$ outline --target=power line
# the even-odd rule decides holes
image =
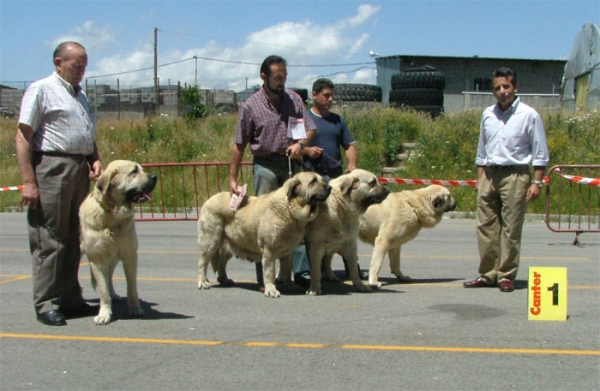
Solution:
[[[154,67],[145,67],[147,68],[143,68],[135,70],[126,71],[110,74],[87,77],[85,78],[89,79],[93,79],[107,77],[121,75],[125,74],[139,72],[154,69]],[[169,63],[158,65],[158,67],[163,67],[194,60],[194,57],[176,61]]]
[[[338,67],[347,66],[368,65],[372,65],[374,62],[365,62],[361,63],[336,64],[288,64],[287,67],[303,67],[307,68],[316,67]],[[222,62],[235,64],[246,65],[261,65],[261,63],[257,63],[238,61],[217,59],[205,57],[195,56],[199,59],[218,62]]]
[[[260,66],[261,63],[227,60],[206,57],[194,56],[189,58],[176,61],[164,64],[158,65],[158,67],[164,67],[198,59],[209,61],[227,63],[241,65],[253,65]],[[335,64],[288,64],[288,67],[308,68],[339,67],[349,66],[368,65],[372,65],[372,62],[365,62],[361,63]],[[116,73],[87,77],[87,79],[95,79],[115,76],[154,69],[154,67],[147,67],[140,69],[120,72]]]

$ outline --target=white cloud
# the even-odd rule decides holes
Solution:
[[[112,33],[108,27],[99,27],[96,22],[91,20],[85,22],[80,26],[75,27],[67,34],[57,37],[48,43],[52,50],[61,43],[67,41],[74,41],[83,45],[89,53],[96,52],[104,48],[109,44],[113,42],[114,38]]]
[[[267,55],[279,54],[288,61],[288,86],[309,88],[316,77],[327,76],[338,82],[376,83],[374,65],[369,67],[358,66],[314,68],[307,65],[330,65],[354,63],[368,63],[372,61],[365,49],[369,39],[365,24],[372,21],[381,8],[369,5],[360,5],[353,16],[330,23],[320,24],[310,20],[281,22],[249,34],[239,46],[230,45],[220,46],[216,37],[203,47],[184,49],[159,49],[158,64],[173,64],[158,69],[161,84],[180,82],[190,84],[197,82],[202,88],[231,89],[238,91],[262,83],[259,77],[259,65]],[[86,77],[106,75],[152,67],[154,63],[153,46],[147,45],[132,52],[116,54],[91,62]],[[152,85],[154,73],[152,69],[96,79],[97,83],[115,85],[118,77],[121,85]],[[100,29],[92,22],[87,22],[75,31],[83,37],[90,31],[107,33],[99,38],[98,43],[105,42],[112,38],[107,29]]]
[[[378,12],[381,8],[380,6],[364,5],[360,5],[358,8],[358,15],[340,21],[338,24],[341,28],[347,27],[351,28],[359,26],[365,23]]]

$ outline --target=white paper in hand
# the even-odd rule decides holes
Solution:
[[[244,186],[238,186],[237,189],[238,190],[240,194],[239,195],[233,194],[231,196],[229,207],[232,210],[236,211],[239,207],[246,193],[247,188],[247,184],[242,185]]]

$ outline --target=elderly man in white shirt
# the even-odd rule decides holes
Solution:
[[[96,179],[102,173],[103,167],[94,137],[96,133],[95,123],[86,97],[80,86],[88,61],[87,52],[81,44],[74,42],[65,42],[58,45],[53,55],[55,70],[51,76],[33,83],[24,94],[15,138],[17,158],[23,177],[22,203],[28,208],[27,220],[32,258],[34,307],[38,321],[49,326],[66,326],[66,318],[93,315],[97,314],[99,308],[85,303],[78,279],[80,257],[78,208],[89,192],[90,179]]]
[[[522,102],[517,96],[517,77],[515,72],[507,68],[498,68],[492,75],[493,94],[498,102],[484,111],[481,120],[479,141],[476,159],[478,196],[477,209],[477,237],[480,256],[479,277],[473,280],[464,282],[463,287],[468,288],[498,286],[501,292],[512,292],[519,265],[522,230],[528,202],[539,198],[546,166],[548,165],[549,157],[544,127],[540,116],[534,109]],[[531,177],[530,165],[533,166],[533,181]]]

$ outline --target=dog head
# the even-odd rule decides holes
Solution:
[[[332,186],[337,186],[344,197],[349,197],[354,205],[359,205],[363,213],[370,205],[380,203],[388,196],[389,190],[378,182],[376,175],[368,171],[361,169],[356,169],[351,172],[343,175],[331,181]]]
[[[144,172],[142,166],[135,162],[126,160],[115,160],[110,163],[103,172],[97,181],[95,187],[100,203],[121,206],[122,205],[145,202],[151,200],[151,193],[156,185],[157,181],[156,175]]]
[[[423,194],[425,198],[431,205],[431,206],[437,215],[442,215],[443,213],[455,210],[457,203],[455,199],[451,196],[450,192],[446,187],[439,185],[431,185],[423,189],[419,189]]]
[[[298,208],[292,212],[298,212],[296,218],[306,221],[316,218],[318,209],[318,205],[326,201],[331,192],[331,186],[324,182],[323,178],[318,174],[311,172],[300,172],[285,182],[282,189],[286,192],[288,201],[293,201]]]

